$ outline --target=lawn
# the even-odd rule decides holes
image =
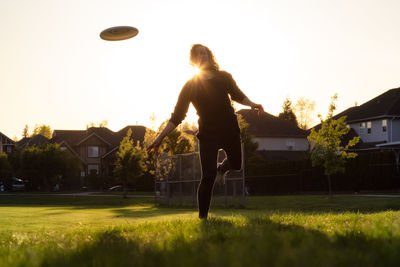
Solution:
[[[0,266],[400,266],[400,198],[378,198],[354,196],[280,196],[248,197],[246,209],[232,208],[213,208],[209,221],[200,221],[197,217],[197,212],[192,208],[170,208],[154,206],[151,198],[132,197],[125,199],[115,196],[47,196],[19,194],[15,196],[0,195]]]

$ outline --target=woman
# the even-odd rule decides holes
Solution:
[[[163,139],[174,129],[180,124],[185,117],[190,103],[192,103],[196,110],[199,117],[199,130],[197,136],[200,146],[200,156],[202,175],[197,194],[199,210],[199,218],[203,219],[207,219],[211,199],[214,182],[224,183],[225,175],[228,170],[241,170],[241,148],[240,131],[236,115],[231,104],[231,99],[243,105],[249,106],[253,109],[257,109],[260,116],[264,111],[261,104],[256,104],[249,100],[236,84],[231,75],[227,72],[219,70],[219,66],[215,59],[213,54],[209,48],[200,44],[196,44],[192,46],[190,53],[190,63],[200,69],[200,74],[192,78],[185,84],[180,93],[177,103],[170,119],[166,126],[148,150],[157,153]],[[227,158],[217,167],[217,155],[220,148],[225,150]]]

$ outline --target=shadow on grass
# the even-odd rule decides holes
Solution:
[[[264,196],[262,197],[250,197],[247,201],[247,207],[244,209],[237,206],[231,207],[211,206],[211,212],[217,215],[222,215],[239,214],[244,216],[255,215],[263,213],[277,213],[281,214],[288,213],[321,214],[329,213],[338,214],[346,212],[354,212],[363,214],[367,214],[386,211],[400,211],[400,199],[390,198],[359,198],[351,196],[337,196],[333,197],[321,196],[270,196],[268,197]],[[166,206],[153,206],[139,209],[127,207],[120,209],[112,209],[116,217],[137,218],[151,217],[172,214],[190,213],[198,209],[192,206],[182,206],[184,207],[174,206],[170,207]]]
[[[269,196],[271,197],[255,196],[247,199],[247,208],[251,210],[264,210],[284,212],[322,213],[328,212],[332,213],[355,212],[366,213],[386,211],[392,210],[393,211],[400,211],[400,198],[388,198],[362,197],[351,195],[338,195],[331,197],[324,195],[314,196],[316,195],[296,195],[294,196]]]
[[[230,213],[257,214],[257,212],[277,212],[281,213],[294,212],[311,213],[315,214],[322,213],[339,213],[348,212],[371,213],[391,210],[396,211],[400,211],[400,198],[375,198],[340,195],[332,197],[324,196],[297,195],[295,196],[251,196],[246,199],[246,208],[215,206],[211,205],[211,211],[220,214]],[[155,206],[153,198],[141,198],[135,197],[124,199],[125,198],[103,196],[99,197],[83,196],[72,196],[24,195],[20,195],[10,196],[0,195],[0,207],[11,207],[15,206],[22,207],[61,207],[66,210],[83,209],[111,209],[116,214],[115,217],[138,218],[150,217],[181,213],[195,212],[198,208],[191,206]]]
[[[111,211],[115,214],[114,217],[119,218],[146,218],[163,216],[174,215],[178,215],[191,214],[196,211],[198,211],[194,208],[190,209],[179,208],[181,209],[166,208],[150,207],[139,207],[141,208],[136,208],[128,209],[130,208],[116,209],[112,209]]]
[[[219,218],[202,222],[190,220],[172,222],[168,224],[164,223],[127,228],[121,228],[97,233],[92,242],[83,244],[69,251],[58,250],[43,258],[42,266],[214,266],[399,266],[400,256],[397,252],[400,248],[400,239],[391,237],[384,238],[367,236],[359,231],[350,232],[344,235],[334,235],[330,236],[316,230],[312,230],[296,225],[285,225],[274,222],[265,217],[247,217],[242,224],[236,224],[229,220]]]
[[[107,208],[115,206],[120,207],[125,207],[135,205],[154,204],[154,199],[150,198],[130,197],[126,198],[115,196],[78,196],[70,195],[72,196],[58,195],[26,195],[22,194],[14,195],[0,195],[0,206],[35,206],[39,207],[44,206],[63,206],[74,207],[78,209],[86,209]]]

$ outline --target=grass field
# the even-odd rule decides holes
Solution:
[[[0,194],[0,266],[400,266],[400,198],[377,198],[353,196],[282,196],[248,197],[246,209],[233,209],[213,208],[209,221],[199,221],[196,210],[190,208],[175,208],[155,207],[151,198],[132,197],[125,199],[113,196],[48,196],[19,194],[14,196]]]

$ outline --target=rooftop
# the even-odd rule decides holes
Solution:
[[[303,137],[301,138],[308,137],[309,131],[300,129],[297,125],[292,122],[285,120],[265,112],[260,116],[254,111],[250,109],[243,109],[236,112],[241,115],[249,125],[248,132],[252,135],[256,137]]]
[[[400,87],[398,88],[391,89],[384,93],[363,104],[359,106],[352,107],[334,116],[334,120],[343,116],[347,116],[347,122],[355,122],[364,120],[368,119],[388,117],[396,116],[400,116]]]

